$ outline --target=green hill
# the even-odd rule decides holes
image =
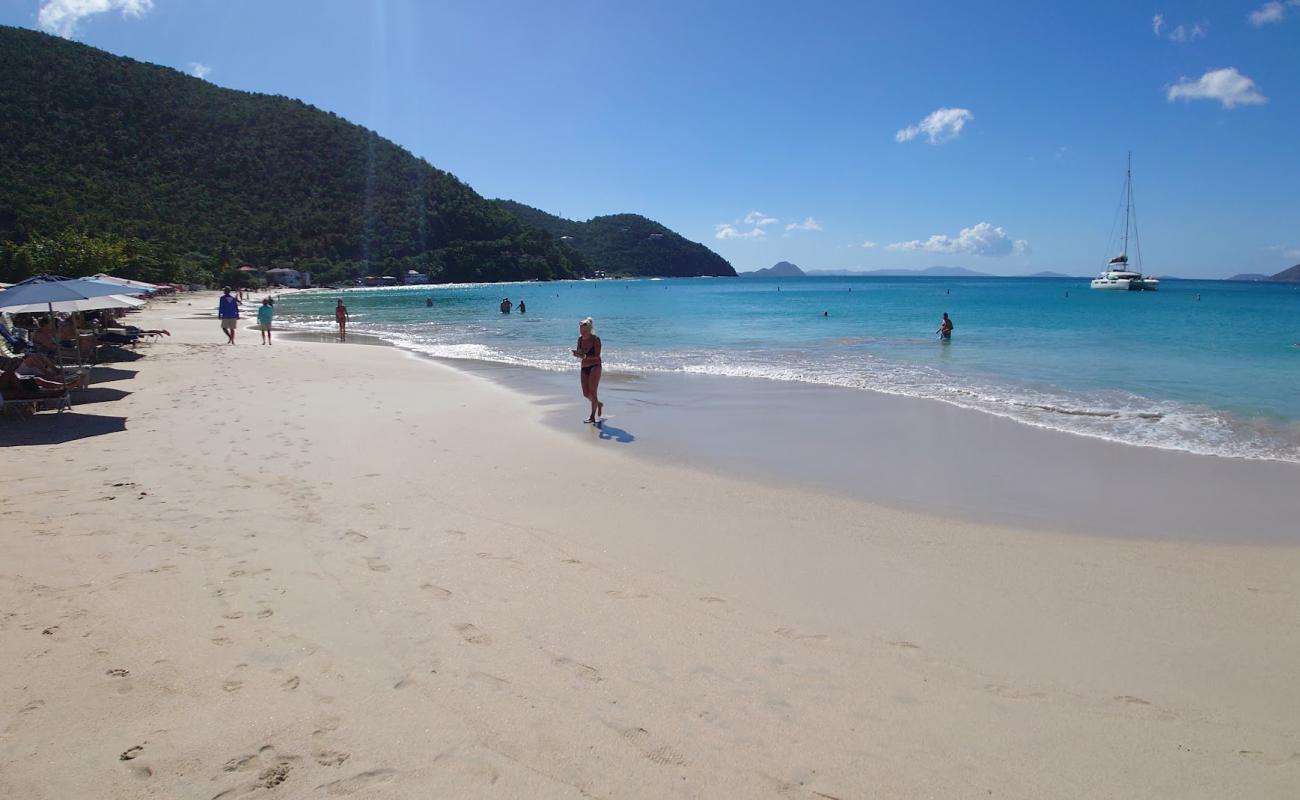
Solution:
[[[9,277],[43,268],[42,258],[62,267],[88,236],[129,269],[143,253],[161,279],[168,273],[211,275],[228,264],[293,265],[335,278],[358,274],[393,274],[406,268],[427,271],[444,281],[566,278],[586,272],[573,253],[543,231],[529,227],[461,182],[371,131],[296,100],[224,89],[172,69],[143,63],[31,30],[0,26],[0,270]]]
[[[573,252],[593,270],[601,270],[612,276],[654,276],[677,277],[710,276],[735,276],[736,272],[726,260],[702,245],[688,240],[657,222],[636,214],[620,214],[596,217],[584,222],[568,220],[511,200],[495,200],[496,205],[529,225],[546,231]]]

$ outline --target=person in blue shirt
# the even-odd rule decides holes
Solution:
[[[239,301],[232,295],[230,287],[225,287],[223,295],[219,300],[218,314],[222,329],[228,339],[228,344],[234,345],[236,329],[239,317]]]
[[[273,315],[273,305],[270,297],[265,297],[257,313],[258,326],[261,332],[262,339],[262,343],[266,345],[271,345],[271,326]]]

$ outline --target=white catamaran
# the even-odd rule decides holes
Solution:
[[[1141,258],[1140,241],[1137,234],[1136,213],[1134,208],[1131,175],[1131,155],[1130,153],[1124,192],[1125,214],[1122,249],[1120,254],[1110,259],[1106,268],[1099,277],[1091,281],[1091,289],[1135,291],[1154,291],[1158,289],[1159,280],[1152,276],[1141,275]],[[1138,271],[1132,270],[1129,265],[1128,251],[1130,235],[1130,228],[1138,250]]]

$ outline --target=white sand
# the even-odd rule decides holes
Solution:
[[[0,798],[469,797],[1056,797],[1293,798],[1300,783],[1300,548],[1081,537],[964,523],[658,464],[542,426],[538,405],[487,381],[386,348],[289,342],[263,348],[251,327],[225,347],[208,298],[155,307],[145,318],[176,333],[78,399],[76,414],[1,423],[0,513]]]

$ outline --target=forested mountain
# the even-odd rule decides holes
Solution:
[[[528,225],[545,230],[582,259],[590,269],[603,271],[612,276],[655,276],[678,277],[709,276],[735,276],[736,272],[727,261],[703,245],[688,240],[657,222],[636,214],[620,214],[596,217],[584,222],[568,220],[511,200],[495,200],[496,204]]]
[[[48,267],[67,272],[62,263],[91,257],[79,254],[90,241],[98,254],[147,279],[214,279],[221,268],[244,261],[260,266],[295,265],[328,279],[358,274],[393,274],[404,269],[426,270],[442,281],[569,278],[586,272],[576,255],[543,230],[530,228],[450,174],[437,169],[375,133],[293,99],[223,89],[173,69],[142,63],[46,34],[0,26],[0,273],[9,278]]]

